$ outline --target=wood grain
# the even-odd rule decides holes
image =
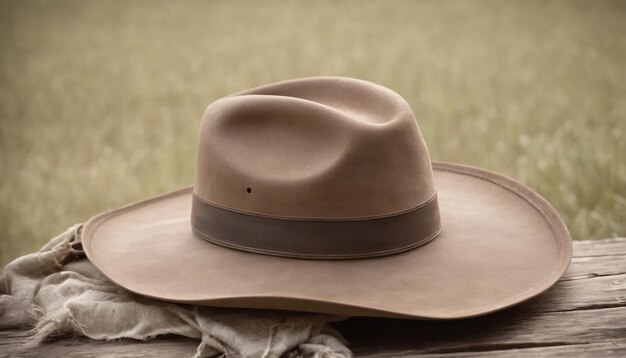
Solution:
[[[513,308],[489,316],[457,321],[421,321],[369,318],[354,318],[335,324],[350,342],[356,356],[371,357],[405,357],[417,355],[428,357],[527,357],[626,356],[626,238],[594,241],[579,241],[574,243],[574,258],[568,271],[556,285],[544,294]],[[27,335],[24,330],[0,331],[0,357],[29,357],[52,356],[77,357],[150,357],[193,356],[198,341],[176,337],[164,337],[148,342],[127,340],[112,342],[95,341],[80,337],[67,338],[26,349],[21,346]]]

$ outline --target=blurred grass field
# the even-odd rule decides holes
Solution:
[[[390,87],[404,96],[413,107],[434,159],[477,165],[515,177],[547,198],[560,211],[575,239],[626,236],[626,1],[280,1],[273,2],[67,1],[0,1],[0,263],[38,248],[54,234],[101,211],[192,183],[197,129],[202,110],[215,98],[253,86],[290,78],[319,75],[341,75],[365,79]]]

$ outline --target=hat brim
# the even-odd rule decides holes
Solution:
[[[485,170],[456,164],[432,162],[443,226],[440,235],[430,243],[412,250],[384,257],[348,260],[313,260],[276,257],[222,247],[194,236],[190,224],[192,189],[188,188],[136,203],[95,216],[86,223],[82,236],[83,246],[88,257],[98,269],[118,285],[141,295],[174,302],[213,306],[294,310],[344,315],[436,319],[454,319],[482,315],[508,307],[537,295],[550,287],[562,276],[572,258],[572,242],[566,227],[556,212],[541,196],[510,178]]]

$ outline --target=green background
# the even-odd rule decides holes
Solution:
[[[477,165],[515,177],[547,198],[563,216],[575,240],[626,235],[626,1],[283,1],[278,2],[70,1],[0,1],[0,264],[37,248],[65,228],[103,210],[193,183],[196,137],[200,117],[208,104],[221,96],[253,86],[285,79],[319,75],[351,76],[382,84],[402,94],[413,108],[434,159]]]

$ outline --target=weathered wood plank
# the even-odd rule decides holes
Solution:
[[[510,312],[531,313],[575,310],[601,308],[620,307],[626,306],[626,274],[618,274],[598,276],[588,273],[590,277],[586,277],[573,280],[564,280],[560,281],[553,287],[545,293],[509,310]]]
[[[337,325],[349,341],[353,343],[353,349],[356,354],[371,354],[401,352],[415,354],[444,354],[471,351],[487,351],[537,347],[596,343],[601,342],[617,342],[626,343],[626,307],[541,313],[540,314],[503,312],[485,317],[454,322],[424,322],[404,320],[391,320],[367,318],[352,319]]]
[[[614,275],[626,272],[626,255],[607,255],[603,256],[574,257],[568,270],[560,281],[569,280],[591,277]]]
[[[574,241],[574,257],[606,256],[613,256],[626,255],[626,238],[613,238],[609,239],[595,240]]]
[[[547,356],[556,358],[561,357],[567,358],[576,357],[626,357],[626,343],[601,342],[603,343],[580,344],[570,345],[547,346],[528,348],[467,352],[459,352],[435,354],[426,354],[420,355],[420,357],[453,358],[457,357],[466,358],[493,357],[524,358],[545,357]],[[359,357],[368,358],[381,357],[379,358],[405,357],[415,355],[410,351],[406,351],[399,353],[382,353],[359,355]]]
[[[335,324],[350,341],[357,356],[374,357],[402,357],[424,354],[428,357],[470,357],[487,356],[524,357],[547,356],[561,357],[580,356],[626,356],[626,239],[610,239],[606,240],[575,242],[574,258],[568,271],[560,281],[547,292],[521,305],[489,316],[459,321],[420,321],[366,318],[355,318]],[[147,355],[153,357],[192,356],[198,341],[176,337],[166,337],[148,342],[140,342],[129,340],[110,342],[93,341],[83,338],[68,338],[25,350],[20,347],[27,337],[24,331],[0,331],[0,357],[28,357],[51,356],[82,357],[137,357]]]

